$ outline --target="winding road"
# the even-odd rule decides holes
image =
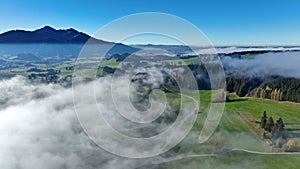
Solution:
[[[181,154],[176,156],[165,158],[160,157],[156,159],[155,159],[150,163],[156,165],[166,163],[182,160],[191,158],[208,157],[212,157],[223,156],[225,155],[218,154],[197,154],[185,155]],[[253,151],[244,149],[235,148],[226,152],[225,154],[227,153],[234,152],[244,152],[253,154],[264,155],[300,155],[300,152],[264,152]]]

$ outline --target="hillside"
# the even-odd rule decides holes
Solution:
[[[170,162],[164,162],[157,166],[164,169],[175,168],[199,168],[200,165],[204,168],[242,168],[246,169],[255,168],[262,168],[266,169],[277,168],[297,168],[298,164],[293,162],[299,160],[300,154],[270,155],[265,155],[255,154],[239,151],[230,151],[233,149],[242,149],[263,152],[277,151],[270,148],[261,137],[261,133],[259,129],[259,125],[252,122],[252,120],[260,120],[261,117],[264,110],[275,119],[282,117],[286,125],[286,129],[290,131],[293,138],[298,142],[300,141],[299,137],[300,121],[297,115],[300,111],[300,104],[285,102],[281,102],[263,99],[239,97],[234,94],[230,94],[230,101],[226,103],[226,108],[218,128],[212,137],[209,141],[201,145],[197,144],[197,140],[193,134],[189,134],[187,138],[185,139],[167,155],[166,159],[171,159]],[[209,109],[210,101],[210,91],[206,91],[200,90],[201,110],[197,120],[193,128],[194,132],[200,131]],[[217,151],[213,153],[221,153],[218,150],[222,150],[224,154],[217,154],[214,156],[205,155],[206,153],[210,154],[215,148]],[[177,160],[173,156],[177,157],[176,154],[191,154],[191,156],[182,157]]]

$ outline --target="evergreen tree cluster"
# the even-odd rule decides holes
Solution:
[[[267,114],[265,110],[261,119],[260,126],[267,132],[271,133],[272,137],[272,138],[277,139],[280,137],[285,138],[287,138],[287,135],[284,129],[284,123],[282,119],[283,118],[279,118],[274,124],[274,121],[272,117],[270,116],[268,119]]]
[[[282,96],[282,100],[287,101],[300,102],[300,79],[292,78],[288,78],[277,76],[275,77],[273,77],[266,82],[264,86],[268,86],[273,89],[277,89],[281,91],[282,93],[281,98]]]
[[[243,77],[231,75],[230,75],[226,78],[227,82],[227,90],[230,92],[235,92],[237,95],[242,97],[247,95],[248,94],[253,90],[258,87],[263,83],[261,79],[259,78]]]
[[[283,77],[282,76],[264,77],[266,78],[248,77],[238,76],[231,74],[232,75],[228,74],[226,79],[227,81],[227,90],[230,92],[235,92],[238,96],[242,97],[245,96],[251,96],[259,98],[263,98],[270,99],[278,101],[285,101],[300,102],[300,79]]]

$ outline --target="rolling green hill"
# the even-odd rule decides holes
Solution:
[[[198,157],[186,158],[179,160],[175,160],[171,162],[160,164],[159,168],[212,168],[243,168],[247,169],[254,168],[269,169],[286,168],[290,169],[299,168],[300,164],[296,162],[300,160],[300,154],[284,155],[261,155],[238,151],[229,151],[236,148],[239,149],[253,150],[252,151],[273,153],[281,150],[272,148],[266,144],[262,136],[263,131],[255,121],[259,121],[265,109],[268,115],[276,119],[280,117],[283,118],[285,124],[285,128],[294,135],[293,139],[300,143],[297,133],[300,131],[300,119],[298,114],[300,113],[300,104],[289,102],[283,102],[254,98],[239,97],[234,94],[229,94],[229,100],[226,104],[226,108],[218,128],[212,137],[205,143],[200,145],[197,141],[197,137],[202,127],[210,105],[210,91],[200,91],[200,96],[201,108],[196,122],[190,134],[177,146],[165,154],[166,158],[178,155],[179,154],[199,154],[220,153],[215,157]],[[171,96],[175,94],[167,94]],[[180,98],[172,97],[176,99]],[[154,168],[159,166],[153,166]]]

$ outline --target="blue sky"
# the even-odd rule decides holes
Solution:
[[[226,0],[220,1],[208,0],[195,0],[193,1],[183,0],[110,0],[106,1],[100,0],[91,1],[87,0],[37,0],[8,0],[6,1],[0,0],[0,32],[4,32],[12,29],[20,29],[33,30],[41,27],[45,25],[49,25],[59,29],[72,27],[80,31],[92,34],[106,24],[120,17],[135,13],[144,12],[160,12],[172,14],[178,16],[187,20],[195,25],[204,32],[214,45],[300,45],[300,1],[294,0],[277,1],[265,0]]]

